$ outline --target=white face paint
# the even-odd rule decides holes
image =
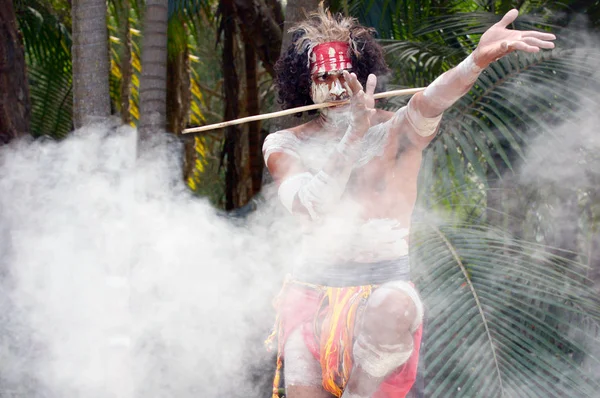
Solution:
[[[311,89],[311,97],[314,103],[318,104],[326,102],[329,96],[329,87],[327,83],[318,83],[312,82]]]
[[[342,95],[346,93],[346,91],[338,79],[336,79],[332,85],[331,89],[329,90],[330,94],[336,98],[338,98],[342,96]]]
[[[314,103],[319,104],[327,101],[346,100],[350,95],[346,86],[341,82],[342,74],[340,70],[328,73],[320,73],[312,79],[311,90],[311,97]]]

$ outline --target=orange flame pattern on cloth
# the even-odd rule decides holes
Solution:
[[[328,287],[326,291],[320,306],[324,312],[321,325],[315,324],[315,335],[320,337],[320,361],[322,369],[323,388],[337,397],[341,396],[349,378],[353,366],[352,355],[352,350],[354,338],[354,327],[358,311],[361,306],[370,295],[372,290],[371,286],[356,286],[358,287],[335,288]]]
[[[314,285],[291,281],[286,281],[279,296],[273,304],[280,309],[285,303],[285,293],[292,288],[288,285],[298,285],[310,292],[316,293],[300,299],[309,302],[320,296],[320,301],[314,301],[318,316],[315,316],[314,310],[310,311],[313,321],[313,338],[309,339],[312,343],[311,352],[320,352],[319,356],[322,370],[323,388],[336,396],[340,397],[349,378],[353,363],[352,358],[352,351],[354,335],[354,328],[358,312],[365,304],[372,291],[372,285],[338,288]],[[282,324],[281,311],[278,311],[278,315],[273,331],[265,342],[272,351],[274,339],[278,339],[277,369],[273,383],[273,393],[272,398],[280,398],[281,374],[283,366],[283,346],[287,338],[287,329],[293,329],[298,325],[287,325],[287,328]]]

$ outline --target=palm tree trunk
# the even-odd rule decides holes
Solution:
[[[168,113],[167,122],[167,130],[172,133],[179,134],[185,129],[188,119],[191,101],[189,51],[185,45],[182,50],[168,59],[167,64],[167,109]]]
[[[187,36],[188,31],[186,27],[182,25],[182,29],[179,33],[183,45],[179,48],[177,54],[170,56],[167,63],[167,131],[180,135],[187,125],[189,118],[189,112],[191,104],[191,91],[190,68],[189,51],[187,45],[187,40],[183,40],[183,36]],[[183,137],[184,152],[183,153],[183,177],[185,182],[192,175],[197,157],[195,146],[196,141],[194,137]]]
[[[320,0],[288,0],[286,7],[284,29],[284,33],[280,52],[280,56],[283,56],[288,47],[291,43],[292,35],[288,32],[291,27],[305,19],[306,14],[317,9],[319,4]],[[305,115],[301,118],[292,115],[275,119],[272,125],[274,131],[300,124],[308,121],[308,117]]]
[[[244,41],[252,46],[263,63],[263,65],[270,75],[274,77],[274,65],[279,55],[282,37],[282,28],[278,23],[278,18],[273,13],[274,8],[268,6],[264,0],[234,0],[235,8],[237,16],[241,22],[240,28],[245,40]]]
[[[294,25],[304,20],[307,13],[317,9],[319,4],[320,0],[288,0],[286,4],[285,16],[285,20],[283,28],[283,34],[279,56],[285,55],[284,54],[291,42],[292,36],[289,32],[289,29]],[[299,118],[292,115],[278,118],[273,120],[271,124],[271,132],[273,132],[296,125],[301,124],[308,121],[309,117],[305,114],[303,117]],[[270,183],[272,179],[266,168],[263,168],[262,184]]]
[[[222,0],[221,5],[222,9],[223,27],[224,34],[222,59],[224,75],[225,107],[225,111],[224,120],[232,120],[239,117],[239,106],[238,102],[239,88],[239,80],[235,65],[235,43],[236,27],[234,6],[232,0]],[[225,196],[226,201],[225,206],[226,210],[232,210],[236,208],[239,202],[238,197],[238,187],[240,179],[240,172],[237,164],[238,160],[238,151],[235,147],[239,145],[240,137],[240,129],[236,126],[228,126],[225,131],[224,154],[226,158],[226,191]]]
[[[107,5],[105,0],[74,0],[72,4],[72,36],[73,40],[72,47],[73,71],[73,119],[76,129],[92,121],[109,117],[111,112],[110,106],[109,83],[109,57],[107,23],[106,19],[107,11]]]
[[[0,0],[0,145],[29,132],[29,118],[31,110],[23,46],[17,24],[12,0]]]
[[[284,22],[284,18],[283,9],[280,1],[276,0],[265,0],[267,7],[271,10],[271,14],[273,17],[277,26],[279,26],[282,32],[282,38],[285,33],[283,30]]]
[[[253,122],[248,124],[248,156],[251,178],[251,190],[249,197],[253,196],[259,192],[261,187],[262,181],[263,164],[261,147],[262,147],[261,127],[261,122]],[[254,115],[260,113],[259,95],[257,77],[257,63],[255,51],[250,44],[245,43],[244,49],[245,55],[246,85],[246,103],[248,115]]]
[[[288,32],[292,26],[304,20],[306,14],[317,9],[321,0],[288,0],[285,12],[285,20],[283,30],[284,34],[283,36],[280,55],[282,55],[289,45],[292,37]],[[327,0],[325,3],[327,7]]]
[[[140,143],[146,141],[151,134],[165,130],[167,121],[166,114],[167,86],[167,62],[168,0],[147,0],[143,23],[142,54],[141,58],[142,72],[140,83],[140,107],[139,136]]]
[[[132,68],[131,61],[132,57],[131,50],[131,37],[129,19],[129,9],[130,7],[129,0],[123,0],[120,17],[121,35],[123,46],[123,52],[120,58],[121,63],[120,67],[121,71],[121,85],[120,89],[121,111],[121,118],[123,123],[127,124],[131,123],[130,104],[130,99],[132,75]]]

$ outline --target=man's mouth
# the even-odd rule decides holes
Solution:
[[[332,103],[340,102],[344,102],[350,99],[350,96],[346,95],[342,95],[344,96],[338,96],[331,98],[330,98],[329,102],[334,102]]]

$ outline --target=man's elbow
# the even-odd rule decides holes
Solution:
[[[431,142],[436,136],[439,129],[439,125],[431,135],[425,136],[420,135],[413,131],[411,131],[408,135],[409,140],[413,146],[419,149],[419,150],[423,150],[428,147]]]
[[[424,112],[422,98],[422,97],[413,98],[409,104],[406,114],[406,120],[409,126],[409,139],[413,145],[421,149],[425,149],[437,134],[443,114],[439,113],[434,116],[430,116]]]

